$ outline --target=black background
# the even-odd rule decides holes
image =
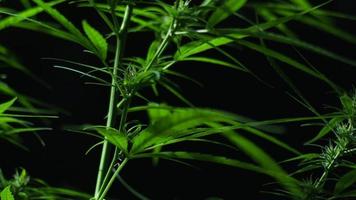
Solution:
[[[52,185],[77,188],[92,193],[95,184],[97,165],[101,149],[97,148],[85,156],[85,151],[98,141],[94,137],[70,133],[62,130],[65,125],[78,124],[103,124],[107,109],[108,89],[101,87],[83,84],[87,80],[74,73],[51,67],[57,62],[40,59],[47,57],[62,58],[96,65],[97,61],[90,54],[83,52],[83,48],[75,44],[38,33],[11,28],[0,32],[0,42],[14,51],[25,65],[38,76],[49,84],[50,88],[43,87],[32,79],[9,70],[5,72],[9,75],[7,82],[23,93],[70,112],[70,114],[60,114],[60,119],[50,121],[55,130],[40,134],[47,146],[42,146],[32,134],[23,135],[24,144],[30,147],[30,152],[23,151],[4,141],[0,141],[0,167],[9,177],[16,167],[25,167],[31,175],[45,180]],[[200,87],[184,80],[177,80],[184,95],[190,99],[194,105],[201,107],[210,107],[225,110],[258,120],[285,117],[307,116],[312,114],[285,93],[287,87],[269,66],[264,57],[248,49],[229,49],[240,60],[253,70],[256,74],[274,87],[263,84],[250,75],[234,70],[204,64],[184,63],[176,65],[174,69],[202,82],[205,87]],[[138,160],[130,162],[123,172],[123,177],[135,188],[153,199],[201,199],[216,196],[226,199],[277,199],[273,197],[266,197],[261,191],[270,188],[262,185],[273,181],[267,177],[239,169],[204,163],[193,163],[200,169],[196,169],[163,160],[158,167],[153,167],[150,160]],[[282,65],[298,87],[317,109],[322,112],[333,111],[326,106],[338,106],[338,101],[331,89],[321,82],[300,72]],[[315,66],[323,72],[331,79],[348,90],[352,89],[354,69],[350,66],[301,50],[302,54]],[[301,38],[351,58],[355,57],[355,46],[300,24],[291,22],[293,29],[300,34]],[[303,141],[315,134],[316,129],[292,124],[286,128],[287,133],[278,137],[295,147],[303,151]],[[129,34],[125,56],[143,56],[153,35],[146,34]],[[87,9],[77,9],[59,6],[64,13],[79,24],[82,19],[87,19],[101,30],[105,30],[96,19],[95,13]],[[208,145],[183,144],[172,147],[183,150],[189,149],[215,153],[223,153],[241,159],[246,159],[243,154]],[[252,138],[277,160],[282,160],[292,155],[262,140]],[[328,9],[354,14],[356,4],[351,0],[340,0],[327,5]],[[156,102],[165,102],[171,105],[183,106],[185,105],[163,90],[160,98],[152,97]],[[122,199],[135,199],[123,187],[114,186],[111,192]],[[355,33],[354,21],[336,20],[336,24],[351,33]],[[299,58],[292,48],[271,43],[270,45],[294,57]],[[145,119],[143,115],[129,115],[130,119]],[[245,15],[253,15],[247,10],[242,10]],[[136,100],[134,104],[143,103]]]

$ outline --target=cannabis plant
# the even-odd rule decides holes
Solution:
[[[312,65],[298,49],[302,49],[347,65],[356,66],[355,61],[301,39],[296,31],[289,27],[291,22],[309,25],[351,43],[356,41],[352,35],[333,25],[333,17],[353,19],[355,17],[322,9],[333,1],[329,1],[316,5],[303,0],[260,2],[241,0],[207,0],[201,1],[179,0],[174,1],[110,0],[105,1],[85,0],[68,1],[64,0],[22,0],[22,11],[14,10],[15,6],[1,7],[0,12],[4,17],[0,22],[0,30],[11,27],[33,31],[44,34],[79,45],[83,50],[82,54],[88,54],[96,59],[93,63],[86,60],[70,60],[58,54],[55,58],[43,58],[58,69],[68,70],[86,78],[88,84],[99,86],[108,91],[107,104],[107,111],[102,124],[84,124],[70,125],[67,131],[94,136],[99,140],[89,150],[101,147],[95,186],[92,197],[69,190],[52,188],[46,191],[46,184],[40,181],[31,185],[24,170],[9,181],[4,178],[0,186],[5,189],[1,194],[3,199],[48,199],[62,199],[67,198],[101,200],[108,199],[108,192],[114,189],[113,183],[118,180],[138,198],[149,199],[128,185],[121,177],[122,170],[135,159],[151,158],[154,164],[158,164],[161,159],[191,165],[190,161],[209,162],[243,169],[266,175],[274,179],[281,189],[273,194],[281,194],[290,199],[344,198],[354,196],[354,191],[344,192],[355,183],[354,171],[347,171],[336,184],[335,192],[331,193],[327,185],[331,172],[340,165],[346,168],[356,168],[351,156],[350,160],[342,160],[348,153],[352,156],[355,147],[354,122],[355,98],[347,96],[344,89],[325,75],[319,68]],[[176,83],[177,77],[194,81],[189,75],[181,73],[177,68],[183,65],[193,65],[197,63],[229,68],[268,85],[264,76],[242,62],[235,51],[240,49],[248,49],[266,58],[268,64],[260,67],[272,68],[284,81],[290,95],[315,115],[310,117],[284,118],[261,121],[252,120],[230,112],[215,109],[195,107],[181,92]],[[335,136],[320,154],[303,153],[282,141],[272,134],[281,130],[280,124],[320,120],[326,124],[312,143],[334,130]],[[317,79],[325,84],[341,98],[343,107],[340,113],[321,114],[311,104],[288,75],[284,67]],[[303,160],[303,167],[291,175],[249,136],[256,136],[296,156],[288,161]],[[11,117],[25,117],[20,115],[2,114],[14,103],[15,99],[0,105],[0,119],[5,120],[0,126],[7,133],[3,134],[10,141],[9,136],[25,131],[38,131],[40,128],[30,128],[23,122]],[[251,161],[222,153],[193,150],[177,149],[179,143],[190,143],[205,143],[243,152]],[[130,37],[147,34],[148,46],[144,48],[144,55],[131,55],[126,51],[130,46]],[[187,106],[175,106],[164,103],[159,98],[163,92],[169,92]],[[0,60],[31,75],[26,68],[19,64],[18,60],[5,55]],[[300,58],[296,58],[276,48],[272,44],[293,46]],[[86,11],[90,15],[80,15],[74,20],[61,13],[67,7],[76,11]],[[324,171],[315,179],[316,174],[306,181],[298,175],[321,167]],[[17,93],[12,92],[10,96],[16,96],[22,105],[31,109],[32,104]],[[15,128],[12,135],[8,133],[16,123],[25,128]],[[147,114],[148,118],[135,117],[143,114]],[[4,47],[0,53],[7,53]],[[32,75],[37,80],[41,80]]]

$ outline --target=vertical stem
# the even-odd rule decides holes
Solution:
[[[117,81],[118,69],[121,63],[122,59],[123,51],[124,49],[128,26],[132,12],[132,5],[128,4],[126,7],[125,14],[119,31],[116,36],[116,44],[115,57],[112,76],[112,80],[111,84],[109,105],[107,117],[106,126],[108,128],[114,127],[116,119],[117,112],[116,105],[118,101],[118,97],[116,85]],[[103,179],[104,172],[107,164],[110,151],[110,147],[109,143],[105,139],[103,146],[100,161],[97,178],[94,197],[94,198],[98,200],[100,188],[102,187]],[[121,117],[120,124],[120,131],[122,131],[123,123],[126,123],[122,119],[126,120],[126,112],[123,112]],[[124,111],[128,109],[127,108],[128,105],[125,101]]]
[[[154,55],[145,68],[144,71],[146,71],[150,69],[156,60],[163,52],[166,48],[168,44],[169,40],[171,37],[174,31],[176,24],[176,20],[173,18],[169,28],[166,34],[157,50]]]
[[[98,199],[99,200],[103,200],[106,194],[109,190],[114,181],[119,173],[123,168],[127,162],[128,160],[126,157],[121,164],[120,162],[120,164],[114,173],[110,180],[106,186],[104,190]]]

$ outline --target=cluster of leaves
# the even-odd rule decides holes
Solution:
[[[331,1],[314,7],[306,0],[279,1],[266,3],[251,3],[244,0],[230,0],[222,1],[206,0],[197,4],[187,0],[178,0],[173,4],[158,0],[150,2],[138,0],[97,2],[93,0],[71,1],[76,6],[94,9],[108,29],[104,35],[84,18],[80,29],[54,7],[66,0],[45,1],[41,0],[23,1],[27,9],[18,12],[2,8],[0,12],[10,16],[0,21],[0,30],[10,26],[42,32],[80,45],[99,59],[101,66],[62,59],[52,59],[64,63],[68,66],[58,65],[54,66],[75,72],[94,80],[93,84],[110,87],[111,92],[106,126],[89,126],[82,132],[95,131],[103,137],[104,148],[94,200],[104,199],[114,180],[118,178],[118,174],[129,160],[141,158],[166,159],[175,161],[188,160],[206,161],[250,170],[271,176],[281,184],[289,196],[296,199],[311,199],[324,196],[322,189],[330,172],[345,154],[354,153],[353,118],[354,100],[350,100],[344,95],[342,99],[347,118],[339,117],[331,119],[313,142],[317,140],[335,127],[336,137],[321,155],[303,154],[267,133],[263,126],[274,124],[315,119],[326,119],[313,108],[282,69],[280,65],[287,66],[323,81],[339,94],[343,92],[341,88],[331,81],[318,69],[307,62],[298,60],[268,46],[267,42],[271,41],[306,50],[356,67],[355,61],[300,39],[288,26],[288,22],[296,20],[324,31],[351,43],[355,43],[354,37],[346,32],[335,27],[329,18],[334,17],[354,20],[354,17],[319,9]],[[249,121],[230,113],[209,109],[175,107],[150,103],[146,106],[131,107],[132,99],[136,97],[150,101],[141,94],[142,89],[150,87],[155,94],[159,95],[159,89],[164,88],[187,104],[193,106],[179,91],[177,86],[168,76],[175,76],[190,79],[190,77],[173,71],[172,67],[181,62],[202,62],[232,68],[257,77],[252,71],[228,51],[227,47],[233,45],[251,49],[265,56],[273,68],[287,83],[297,95],[296,99],[312,111],[318,117],[290,119],[280,119],[258,122]],[[311,181],[311,187],[291,176],[269,155],[243,134],[251,134],[262,138],[295,154],[300,158],[308,158],[307,169],[316,169],[315,165],[323,168],[323,174],[315,181]],[[188,141],[210,143],[240,150],[251,158],[254,162],[247,162],[221,155],[183,151],[169,151],[168,145]],[[127,35],[147,31],[154,33],[155,39],[151,42],[145,57],[124,57],[125,42]],[[356,173],[352,170],[338,181],[333,198],[345,197],[343,191],[355,182],[349,179]],[[139,122],[126,120],[128,113],[136,111],[148,111],[149,121],[147,126]],[[245,6],[251,8],[266,21],[253,21],[239,14],[238,10]],[[230,17],[236,17],[249,25],[237,28],[225,27],[222,22]],[[0,120],[12,120],[16,119],[2,114],[14,101],[0,104]],[[207,139],[214,134],[221,134],[232,144],[225,144]],[[104,168],[108,152],[105,148],[109,143],[115,147],[115,153],[111,155],[112,161]],[[46,12],[54,21],[47,21],[33,17],[42,12]],[[11,60],[3,60],[6,64],[19,68],[19,64]],[[205,56],[207,51],[215,51],[218,56]],[[355,163],[344,162],[349,168],[355,168]],[[4,122],[4,130],[8,132],[11,127]],[[5,196],[9,188],[3,191]]]
[[[23,133],[32,132],[37,136],[41,143],[43,142],[36,132],[39,131],[46,131],[51,130],[51,128],[43,127],[34,127],[32,122],[24,119],[30,119],[39,118],[43,119],[50,118],[55,118],[55,116],[39,115],[52,113],[45,109],[38,109],[33,105],[42,105],[44,103],[22,94],[10,86],[6,83],[7,75],[5,74],[1,74],[0,86],[0,98],[11,99],[11,100],[0,102],[0,140],[5,140],[27,151],[30,149],[22,143],[22,140],[19,134]],[[25,169],[16,172],[11,180],[6,178],[0,168],[0,200],[14,200],[43,199],[53,200],[58,199],[90,199],[89,195],[69,189],[64,188],[52,187],[45,182],[39,179],[35,179],[30,177]],[[29,71],[19,60],[16,55],[4,46],[0,45],[0,68],[9,68],[25,74],[29,77],[41,84],[45,84],[43,81]],[[19,18],[11,18],[0,19],[0,30],[7,28],[10,25],[15,25],[23,19]],[[37,9],[27,12],[30,15],[38,14],[42,10]],[[31,7],[29,1],[22,1],[22,4],[27,8]],[[13,12],[11,9],[1,8],[1,11]]]
[[[355,182],[356,184],[355,168],[356,164],[354,158],[356,142],[355,133],[355,117],[356,99],[355,95],[352,96],[344,95],[341,97],[342,109],[337,116],[330,119],[316,136],[311,140],[307,142],[308,146],[320,140],[330,133],[334,133],[334,136],[330,138],[327,145],[317,145],[322,149],[321,153],[309,153],[287,160],[292,161],[301,160],[300,167],[293,175],[297,176],[303,173],[303,177],[310,176],[310,178],[301,181],[300,184],[303,192],[299,196],[295,196],[295,199],[303,199],[307,200],[316,199],[351,199],[355,197]]]
[[[41,199],[54,200],[59,199],[73,199],[71,198],[80,199],[89,199],[90,197],[89,195],[72,190],[63,188],[56,188],[48,186],[45,182],[39,179],[32,179],[27,173],[25,169],[23,169],[19,172],[17,170],[12,179],[6,179],[0,169],[0,188],[4,188],[0,194],[2,200],[18,200]]]

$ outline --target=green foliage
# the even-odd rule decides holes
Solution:
[[[12,179],[6,179],[0,169],[0,189],[4,188],[1,194],[1,200],[11,200],[15,199],[18,200],[41,199],[55,200],[64,199],[88,199],[91,197],[87,194],[69,189],[63,188],[57,188],[48,186],[44,181],[37,179],[32,179],[27,173],[26,169],[21,169],[21,171],[16,171]]]
[[[97,53],[95,54],[100,55],[101,60],[106,60],[108,45],[104,37],[96,30],[91,26],[90,26],[88,22],[84,21],[83,22],[83,28],[90,41],[92,42],[95,47],[97,51]]]
[[[212,27],[222,21],[230,15],[231,15],[238,11],[247,1],[245,0],[227,0],[221,5],[217,7],[216,11],[214,11],[208,20],[208,26],[210,26]]]
[[[6,187],[0,194],[1,200],[14,200],[14,198],[12,193],[10,189],[10,186]]]
[[[341,96],[342,111],[336,113],[321,115],[306,99],[280,65],[291,68],[325,82],[338,95],[343,94],[343,89],[324,75],[323,70],[313,66],[305,58],[298,59],[274,47],[270,43],[306,50],[318,55],[352,66],[356,66],[356,61],[302,39],[291,27],[290,22],[311,26],[353,44],[356,40],[353,35],[333,25],[333,18],[356,19],[356,17],[322,9],[331,0],[316,6],[305,0],[278,1],[254,3],[243,0],[227,0],[223,1],[205,0],[199,5],[187,0],[177,0],[173,3],[162,1],[145,2],[136,0],[122,1],[111,0],[104,2],[92,0],[71,2],[76,6],[94,10],[108,29],[99,30],[83,18],[81,28],[54,6],[66,1],[21,0],[24,11],[1,8],[0,13],[8,16],[0,21],[0,30],[11,27],[15,27],[40,32],[81,45],[85,50],[94,54],[100,61],[100,66],[62,59],[52,59],[70,66],[55,65],[55,67],[71,71],[92,79],[94,84],[108,86],[110,90],[110,94],[106,125],[88,126],[80,132],[99,135],[103,140],[93,147],[103,144],[96,185],[93,200],[107,199],[108,192],[128,161],[139,158],[153,158],[156,164],[159,158],[181,162],[191,160],[209,162],[248,170],[270,176],[283,187],[282,195],[293,199],[308,200],[321,198],[336,199],[355,197],[355,163],[352,156],[356,148],[354,130],[355,125],[356,97],[345,94]],[[175,83],[170,79],[170,75],[191,79],[186,75],[175,72],[172,68],[179,62],[199,62],[234,69],[239,72],[246,72],[260,79],[250,68],[240,61],[238,54],[232,54],[230,47],[242,47],[264,56],[275,71],[287,84],[298,97],[294,98],[317,116],[253,121],[228,112],[211,109],[194,107],[187,97],[182,95]],[[50,187],[42,181],[32,182],[24,169],[20,173],[16,173],[13,179],[7,181],[0,173],[1,199],[61,199],[65,198],[90,199],[88,195],[67,189]],[[319,120],[324,123],[320,131],[306,144],[313,144],[329,136],[330,142],[322,147],[320,153],[308,152],[302,153],[270,133],[276,130],[270,125]],[[0,137],[20,146],[18,133],[49,129],[31,127],[29,122],[21,119],[25,117],[40,117],[36,115],[25,115],[12,112],[16,98],[0,103]],[[169,150],[173,144],[193,141],[207,143],[241,151],[252,161],[248,162],[221,154]],[[301,161],[300,167],[291,175],[271,156],[254,142],[253,137],[258,137],[295,155],[285,162]],[[126,57],[124,53],[126,47],[125,43],[130,34],[149,31],[154,36],[144,57]],[[151,88],[158,95],[160,89],[165,89],[191,107],[186,108],[155,104],[141,94],[145,88]],[[9,66],[33,76],[9,50],[0,45],[0,61]],[[13,97],[17,97],[17,101],[27,108],[32,108],[32,102],[1,81],[0,92]],[[147,111],[149,119],[146,125],[142,122],[128,120],[129,113],[135,111]],[[238,19],[247,23],[240,27],[230,27],[224,21]],[[256,20],[247,18],[241,14],[243,9],[251,9],[256,15]],[[151,103],[141,106],[133,107],[135,97],[141,98]],[[212,135],[218,135],[229,141],[225,143],[210,139]],[[309,179],[300,181],[298,175],[312,173]],[[332,173],[341,167],[345,172],[336,176]],[[42,12],[47,13],[51,20],[38,16]],[[146,197],[129,188],[138,197]],[[108,150],[110,146],[114,147],[113,151]],[[330,191],[329,184],[334,186]],[[207,54],[212,52],[214,56]]]

